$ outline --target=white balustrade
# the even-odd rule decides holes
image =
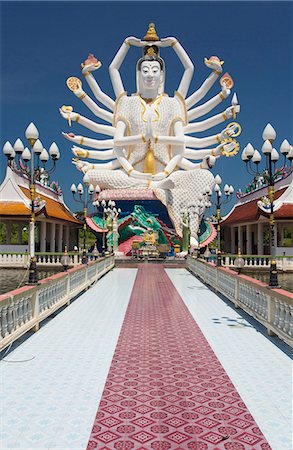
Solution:
[[[266,327],[269,334],[275,334],[291,346],[293,343],[293,294],[279,289],[269,289],[264,283],[244,275],[239,275],[235,272],[223,267],[217,267],[213,264],[188,256],[187,259],[187,268],[215,290],[226,296],[230,300],[234,303],[236,307],[240,307]],[[268,261],[261,257],[257,262],[264,261]],[[226,257],[226,262],[231,262]]]
[[[100,277],[114,267],[114,256],[112,255],[92,262],[85,266],[84,265],[52,276],[39,282],[37,286],[25,286],[16,290],[0,295],[0,350],[4,348],[19,337],[29,330],[37,331],[39,327],[39,323],[58,309],[64,305],[69,304],[71,299],[87,288]]]

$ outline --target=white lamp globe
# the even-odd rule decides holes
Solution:
[[[76,185],[74,184],[72,184],[70,189],[73,194],[75,194],[77,191]]]
[[[16,154],[22,154],[22,153],[24,150],[24,145],[21,140],[21,139],[18,138],[15,142],[13,147],[15,151]]]
[[[39,133],[35,125],[31,122],[28,126],[25,132],[25,135],[28,140],[33,139],[37,140],[39,136]]]
[[[261,160],[261,155],[258,151],[258,150],[255,149],[252,159],[252,160],[255,164],[259,164]]]
[[[232,195],[234,192],[234,188],[231,184],[229,190],[230,191],[230,195]]]
[[[43,146],[40,140],[38,138],[33,146],[33,150],[35,154],[39,155],[41,154],[43,150]]]
[[[12,146],[10,142],[8,141],[6,141],[3,147],[3,154],[8,157],[11,157],[13,155],[13,151],[14,151]]]
[[[249,159],[246,154],[246,147],[245,147],[242,152],[241,157],[241,158],[244,162],[248,162]]]
[[[53,160],[58,158],[60,154],[59,149],[56,143],[54,142],[53,142],[50,147],[49,149],[49,153]]]
[[[268,123],[264,129],[262,135],[264,141],[268,140],[270,141],[274,141],[276,138],[276,132],[270,123]]]
[[[271,159],[273,162],[277,162],[279,158],[279,154],[275,148],[273,148],[271,154]]]
[[[280,148],[280,152],[285,156],[290,152],[290,145],[287,139],[284,139],[282,143]]]
[[[88,174],[86,173],[88,172],[86,172],[83,178],[83,181],[85,185],[88,185],[90,182],[90,178]]]
[[[269,155],[272,151],[272,145],[270,141],[268,140],[266,140],[263,145],[262,147],[262,151],[265,155]]]
[[[77,190],[80,195],[82,195],[84,191],[83,187],[81,183],[79,183],[77,187]]]
[[[46,149],[44,148],[41,153],[40,156],[40,160],[43,162],[47,162],[49,159],[49,155]]]
[[[26,162],[30,160],[31,158],[31,154],[30,150],[26,147],[22,153],[22,159]]]
[[[91,196],[94,192],[94,188],[93,184],[90,184],[88,190],[88,191]]]
[[[254,153],[254,149],[251,143],[248,143],[246,147],[245,153],[249,160],[250,159],[252,158]]]
[[[215,183],[219,185],[222,183],[222,180],[219,174],[217,174],[215,178]]]

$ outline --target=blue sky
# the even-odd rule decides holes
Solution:
[[[52,141],[56,141],[61,151],[61,157],[54,178],[59,180],[63,190],[65,201],[75,210],[77,205],[71,199],[70,186],[72,182],[79,182],[83,176],[71,163],[71,144],[61,137],[61,131],[72,131],[78,134],[91,135],[76,123],[70,130],[57,109],[64,104],[73,106],[75,111],[92,118],[90,113],[67,88],[65,82],[70,75],[82,78],[79,65],[91,51],[104,64],[96,75],[102,89],[112,97],[113,93],[108,74],[108,66],[125,37],[132,35],[143,38],[149,22],[154,21],[159,37],[174,36],[178,38],[195,64],[195,72],[189,93],[197,89],[210,72],[203,64],[203,57],[217,55],[225,61],[224,70],[232,75],[242,111],[237,120],[241,123],[243,131],[239,139],[242,149],[249,140],[259,150],[262,144],[262,131],[267,122],[271,122],[277,132],[276,149],[285,137],[293,144],[293,38],[292,34],[293,2],[219,2],[20,2],[1,2],[1,148],[7,139],[13,143],[18,136],[24,140],[25,127],[32,121],[37,125],[43,145],[48,148]],[[223,158],[218,161],[214,173],[219,172],[225,182],[243,188],[249,179],[239,154],[235,158]],[[162,54],[166,62],[167,72],[166,92],[171,95],[178,86],[182,71],[180,64],[172,50],[167,48]],[[135,91],[135,62],[140,55],[140,50],[131,49],[122,69],[124,84],[128,93]],[[1,180],[3,180],[5,160],[1,152]],[[228,99],[216,112],[231,104]],[[209,95],[215,95],[219,89],[218,84]],[[212,134],[221,130],[220,126],[210,130]]]

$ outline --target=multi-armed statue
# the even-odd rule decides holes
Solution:
[[[223,62],[217,57],[205,58],[205,65],[213,71],[196,92],[186,98],[194,70],[193,64],[184,49],[173,36],[159,40],[153,24],[150,25],[144,40],[133,37],[126,38],[109,67],[110,75],[115,95],[115,101],[102,91],[92,73],[101,67],[101,63],[91,54],[82,66],[82,73],[96,98],[107,110],[97,105],[85,92],[79,79],[71,76],[67,81],[67,85],[82,102],[89,108],[94,115],[111,124],[104,125],[88,119],[73,111],[71,106],[63,106],[60,110],[61,114],[69,123],[76,122],[97,133],[108,136],[108,139],[95,139],[69,133],[63,135],[76,144],[71,149],[77,158],[73,160],[79,170],[87,172],[92,184],[100,186],[101,190],[125,189],[139,192],[138,198],[143,198],[143,192],[152,192],[167,207],[177,233],[181,235],[181,222],[182,204],[187,205],[208,186],[212,187],[214,183],[213,176],[209,170],[221,155],[231,156],[237,153],[239,146],[234,138],[241,132],[240,126],[235,122],[231,123],[219,133],[203,138],[198,138],[191,135],[209,129],[231,118],[235,119],[240,109],[235,93],[232,99],[232,105],[219,114],[201,121],[194,120],[208,113],[229,96],[233,81],[229,74],[223,75],[220,82],[222,90],[209,100],[195,107],[205,96],[222,73]],[[166,73],[164,60],[159,56],[162,47],[172,47],[183,65],[184,73],[174,96],[168,96],[164,90]],[[142,56],[136,64],[136,76],[137,92],[129,97],[125,91],[119,70],[130,47],[142,47]],[[191,236],[196,239],[198,222],[195,216],[190,223]],[[94,163],[79,159],[80,157],[100,162]],[[85,149],[78,146],[84,146],[91,149]]]

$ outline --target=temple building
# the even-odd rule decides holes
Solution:
[[[235,254],[240,247],[241,254],[256,255],[267,255],[270,253],[269,234],[270,203],[267,197],[268,193],[268,188],[266,183],[258,183],[253,187],[248,189],[246,193],[237,193],[238,200],[232,209],[223,219],[221,223],[222,227],[222,233],[225,242],[224,247],[224,252]],[[274,209],[275,226],[276,256],[293,256],[293,250],[293,172],[288,172],[277,178],[275,182]]]
[[[43,252],[63,252],[65,244],[70,251],[76,245],[78,245],[78,229],[82,226],[82,222],[78,220],[65,204],[61,190],[57,182],[52,182],[49,187],[46,182],[42,180],[36,182],[36,200],[35,204],[36,230],[36,251]],[[0,187],[0,197],[1,237],[0,252],[23,252],[28,251],[28,234],[29,222],[31,214],[31,203],[29,187],[29,178],[26,176],[21,176],[19,172],[11,167],[7,166],[6,176]]]

